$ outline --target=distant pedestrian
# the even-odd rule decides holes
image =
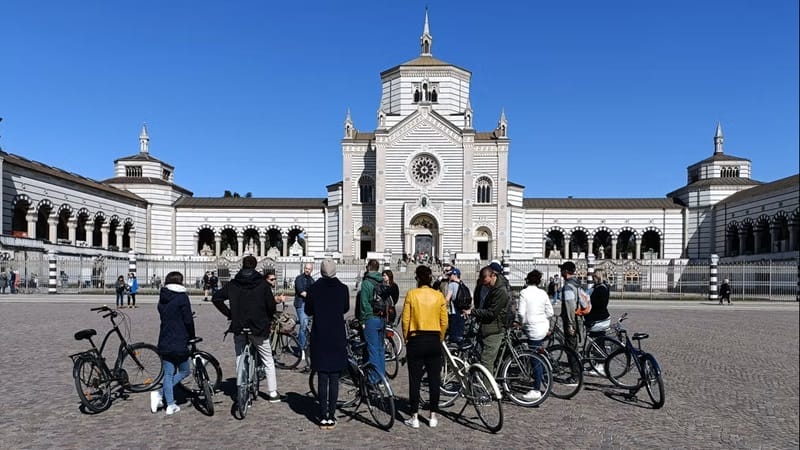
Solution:
[[[128,294],[127,297],[127,306],[130,308],[136,308],[136,295],[138,291],[138,282],[135,274],[130,272],[128,276],[127,289]]]
[[[116,305],[117,309],[124,307],[124,296],[127,286],[125,279],[122,275],[119,275],[115,284],[116,301]]]
[[[727,300],[728,305],[732,303],[730,297],[731,293],[731,289],[728,278],[725,278],[720,286],[720,296],[719,305],[723,304],[723,300]]]
[[[6,293],[5,291],[8,285],[8,275],[4,269],[0,274],[0,293],[4,294]]]

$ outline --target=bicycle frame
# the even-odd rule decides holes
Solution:
[[[502,393],[494,377],[489,370],[479,363],[474,363],[467,365],[467,363],[453,356],[448,347],[446,342],[442,342],[443,353],[446,359],[445,363],[452,367],[461,385],[461,392],[469,391],[470,382],[468,375],[470,368],[475,367],[484,372],[492,382],[491,387],[496,399],[497,398],[501,398]]]
[[[119,325],[114,321],[114,317],[113,314],[109,317],[113,326],[105,335],[99,348],[97,347],[91,337],[87,339],[90,343],[92,348],[86,351],[73,355],[73,360],[83,355],[90,354],[99,362],[104,372],[105,376],[114,381],[119,381],[118,373],[122,363],[123,357],[126,352],[130,354],[134,361],[138,364],[140,364],[135,357],[134,352],[130,351],[130,347],[119,328]],[[106,359],[103,354],[107,343],[112,334],[116,334],[120,341],[116,359],[112,370],[108,365]]]

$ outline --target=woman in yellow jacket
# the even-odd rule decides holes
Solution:
[[[438,423],[437,415],[438,411],[441,371],[443,362],[441,345],[448,327],[448,312],[444,296],[440,291],[432,289],[432,270],[426,266],[418,266],[416,272],[417,288],[410,290],[406,295],[402,313],[402,326],[404,338],[407,343],[407,361],[409,373],[409,399],[412,416],[404,423],[413,428],[419,428],[418,414],[420,399],[420,387],[423,373],[427,372],[429,385],[431,413],[428,423],[430,427],[436,427]]]

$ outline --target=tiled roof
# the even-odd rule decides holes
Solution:
[[[476,132],[475,135],[475,139],[476,141],[483,140],[497,140],[498,138],[495,133],[495,131],[490,131],[492,132]]]
[[[101,191],[108,194],[125,198],[138,203],[147,204],[146,200],[131,192],[110,186],[98,181],[39,162],[27,159],[21,156],[0,151],[0,155],[2,155],[6,164],[10,164],[15,165],[63,180],[65,181]]]
[[[680,188],[667,194],[668,198],[679,194],[678,193],[690,188],[697,188],[715,186],[756,186],[762,184],[761,182],[747,178],[735,177],[727,177],[725,178],[712,178],[699,180],[686,186]]]
[[[771,182],[762,184],[746,190],[735,193],[720,202],[720,204],[725,204],[739,201],[754,197],[755,196],[763,195],[793,187],[793,188],[800,191],[800,174],[796,174],[788,177]]]
[[[174,166],[167,163],[154,157],[148,153],[141,153],[141,152],[134,155],[129,156],[116,159],[114,163],[121,161],[142,161],[155,162],[160,164],[167,168],[174,169]]]
[[[681,205],[675,203],[672,199],[664,198],[525,198],[523,201],[523,207],[527,209],[622,209],[630,210],[639,209],[682,209]]]
[[[506,184],[510,187],[524,188],[526,186],[517,183],[511,182],[510,181]]]
[[[447,66],[454,67],[466,72],[471,73],[471,72],[465,69],[446,62],[438,59],[431,56],[419,56],[419,57],[388,69],[383,71],[380,75],[382,76],[387,73],[394,71],[404,66],[437,66],[442,67]]]
[[[240,197],[236,198],[232,197],[184,197],[177,200],[173,205],[177,208],[236,208],[259,209],[323,209],[327,204],[327,199],[323,198],[250,198]]]
[[[713,162],[722,161],[750,161],[749,159],[737,157],[729,155],[723,153],[719,153],[713,155],[710,157],[696,163],[691,166]]]
[[[115,177],[103,181],[103,183],[112,184],[153,184],[172,187],[175,190],[189,196],[194,195],[191,191],[175,184],[168,182],[160,178],[150,177]]]

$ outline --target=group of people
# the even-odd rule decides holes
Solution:
[[[209,297],[215,293],[219,288],[219,280],[217,276],[215,271],[206,271],[202,279],[202,286],[204,293],[203,301],[209,301]]]
[[[11,294],[16,294],[19,287],[20,281],[19,272],[15,270],[10,270],[8,273],[4,270],[0,272],[0,294],[5,294],[7,288]]]
[[[137,308],[136,303],[136,295],[138,291],[138,282],[135,273],[132,272],[127,275],[127,281],[123,275],[119,275],[115,283],[116,303],[116,309],[125,308],[124,299],[127,294],[127,308]]]
[[[428,426],[438,426],[440,376],[443,362],[441,346],[445,338],[457,342],[463,338],[465,321],[477,322],[482,346],[481,363],[492,372],[505,328],[511,326],[523,329],[532,347],[540,346],[552,327],[554,297],[541,287],[542,273],[536,269],[528,273],[517,305],[512,305],[510,285],[499,262],[493,262],[481,269],[477,283],[467,302],[463,300],[461,273],[459,269],[445,264],[442,275],[435,281],[430,267],[422,265],[415,268],[416,287],[406,294],[401,316],[402,333],[407,346],[410,416],[404,423],[413,428],[420,427],[420,386],[426,372],[430,394]],[[313,264],[304,264],[302,273],[295,279],[294,305],[300,324],[299,343],[304,349],[307,339],[312,355],[309,367],[318,374],[319,427],[332,430],[336,425],[335,410],[338,398],[339,375],[347,366],[347,332],[344,319],[350,308],[350,289],[336,277],[336,262],[327,258],[320,264],[320,279],[312,278]],[[286,300],[282,295],[275,296],[276,277],[273,271],[258,272],[256,257],[247,256],[242,259],[242,268],[231,281],[213,294],[212,303],[229,321],[238,363],[246,343],[241,329],[250,328],[250,342],[256,346],[266,372],[266,387],[270,403],[281,401],[268,333],[278,304]],[[161,291],[158,306],[161,322],[158,348],[162,356],[165,376],[162,389],[151,394],[151,412],[166,406],[166,414],[173,414],[181,409],[174,402],[173,386],[189,373],[188,340],[195,335],[191,309],[180,272],[170,272]],[[366,357],[381,374],[385,369],[384,334],[387,318],[385,310],[375,307],[376,289],[395,303],[399,300],[399,289],[390,270],[381,271],[378,260],[369,260],[357,294],[354,312],[366,346]],[[560,313],[568,345],[576,348],[581,318],[574,315],[579,285],[574,262],[569,261],[559,266],[564,283],[557,295],[562,300]],[[583,319],[590,332],[608,325],[608,289],[603,282],[603,273],[599,270],[593,274],[595,286],[591,294],[592,312]],[[539,366],[533,389],[525,395],[530,400],[538,399],[542,370]],[[305,333],[309,318],[313,318],[309,336]]]

